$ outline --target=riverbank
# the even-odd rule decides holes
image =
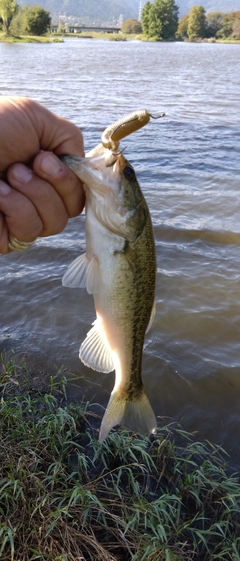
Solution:
[[[96,33],[94,32],[90,34],[86,32],[86,33],[77,34],[69,33],[54,33],[44,36],[18,36],[10,35],[6,36],[6,34],[0,31],[0,42],[13,43],[19,42],[28,43],[62,43],[64,40],[64,38],[83,38],[102,39],[106,39],[116,41],[126,41],[126,35],[114,33],[113,34],[103,33]]]
[[[134,34],[112,33],[103,33],[91,32],[91,34],[88,32],[82,32],[78,34],[68,33],[61,34],[55,33],[50,36],[60,37],[64,40],[64,37],[86,39],[84,38],[101,39],[106,39],[112,41],[131,41],[154,42],[163,42],[161,41],[157,41],[153,38],[149,38],[141,34]],[[229,38],[227,39],[219,39],[212,38],[208,39],[203,39],[195,42],[204,43],[202,42],[217,43],[223,43],[236,44],[240,43],[240,39],[238,40]],[[180,42],[178,41],[172,41],[171,39],[170,43],[175,42]],[[187,40],[186,42],[191,42]]]
[[[131,41],[154,42],[159,42],[152,38],[148,38],[141,34],[136,35],[136,34],[110,33],[90,32],[72,33],[53,33],[47,36],[7,36],[2,32],[0,32],[0,42],[15,43],[19,42],[28,43],[62,43],[64,40],[64,38],[81,39],[101,39],[111,41]],[[204,39],[194,42],[203,43],[217,43],[236,44],[240,44],[240,38],[239,40],[228,38],[230,39],[219,39],[212,38],[208,39]]]
[[[11,43],[58,43],[62,43],[64,39],[60,36],[56,37],[52,35],[46,36],[18,36],[10,35],[6,36],[6,34],[2,32],[0,32],[0,42]]]
[[[14,364],[14,353],[7,356],[1,355],[0,374],[0,407],[1,429],[0,452],[1,478],[0,487],[1,521],[0,533],[1,537],[0,554],[2,561],[18,559],[25,561],[40,559],[77,561],[75,559],[107,561],[162,561],[188,561],[198,559],[238,560],[240,546],[240,491],[239,476],[230,474],[226,453],[208,442],[198,442],[194,436],[173,425],[164,425],[160,418],[158,433],[150,437],[138,436],[122,430],[113,431],[101,446],[98,441],[98,430],[101,419],[89,403],[67,403],[67,382],[63,375],[50,379],[48,388],[32,382],[26,364]]]

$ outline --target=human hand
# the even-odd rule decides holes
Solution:
[[[8,246],[9,237],[13,236],[20,240],[27,242],[33,241],[39,236],[48,236],[62,231],[68,222],[68,218],[76,216],[82,211],[85,200],[84,191],[80,180],[58,159],[57,155],[68,154],[83,155],[83,142],[81,133],[75,125],[52,113],[36,102],[27,98],[5,97],[0,97],[0,120],[1,124],[0,155],[0,253],[7,253],[11,251]]]

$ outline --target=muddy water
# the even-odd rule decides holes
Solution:
[[[240,424],[240,119],[239,109],[240,89],[240,45],[196,44],[146,44],[139,42],[123,43],[73,39],[60,44],[45,45],[19,44],[0,44],[0,93],[6,95],[25,95],[33,97],[50,109],[73,121],[82,128],[87,151],[96,145],[104,128],[119,117],[138,108],[145,107],[154,113],[166,111],[168,116],[160,122],[155,121],[123,142],[127,156],[134,166],[151,211],[155,231],[158,267],[157,278],[157,316],[146,343],[143,365],[144,379],[148,393],[161,422],[177,420],[188,430],[199,431],[199,436],[223,444],[230,454],[233,463],[240,464],[239,434]],[[94,318],[93,300],[82,290],[72,290],[62,287],[61,278],[68,265],[84,248],[84,216],[71,221],[63,234],[36,242],[35,247],[20,255],[14,254],[1,258],[0,279],[0,350],[14,348],[31,366],[36,376],[43,376],[63,365],[70,377],[75,376],[76,380],[69,386],[70,399],[80,396],[87,390],[81,376],[87,375],[90,381],[87,396],[106,405],[113,383],[113,374],[102,375],[85,368],[78,359],[78,348]]]

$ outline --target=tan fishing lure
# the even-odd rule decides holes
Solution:
[[[165,113],[161,113],[160,115],[156,116],[151,115],[146,109],[142,109],[129,114],[122,118],[121,118],[106,128],[102,135],[101,140],[102,144],[104,148],[108,148],[113,151],[117,150],[121,140],[144,126],[149,122],[150,118],[158,119],[166,115]]]

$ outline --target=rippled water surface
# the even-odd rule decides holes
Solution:
[[[240,423],[240,106],[240,45],[120,42],[72,39],[60,44],[0,44],[0,93],[6,95],[26,95],[36,99],[52,110],[73,121],[83,129],[86,150],[93,148],[99,141],[103,129],[118,118],[138,108],[146,108],[153,113],[167,112],[168,116],[160,121],[154,121],[124,141],[125,153],[134,166],[151,211],[155,231],[158,267],[157,276],[157,315],[146,343],[143,365],[144,381],[153,406],[159,416],[178,421],[188,430],[199,431],[199,436],[223,444],[230,454],[234,463],[240,463],[239,435]],[[1,257],[0,280],[0,350],[15,348],[40,376],[62,365],[79,378],[70,389],[71,397],[82,396],[82,376],[86,374],[91,381],[89,396],[106,405],[115,375],[102,375],[83,367],[78,358],[78,348],[94,318],[93,300],[82,290],[76,291],[61,287],[61,278],[67,266],[84,248],[84,217],[71,220],[66,230],[58,236],[38,241],[28,252]]]

